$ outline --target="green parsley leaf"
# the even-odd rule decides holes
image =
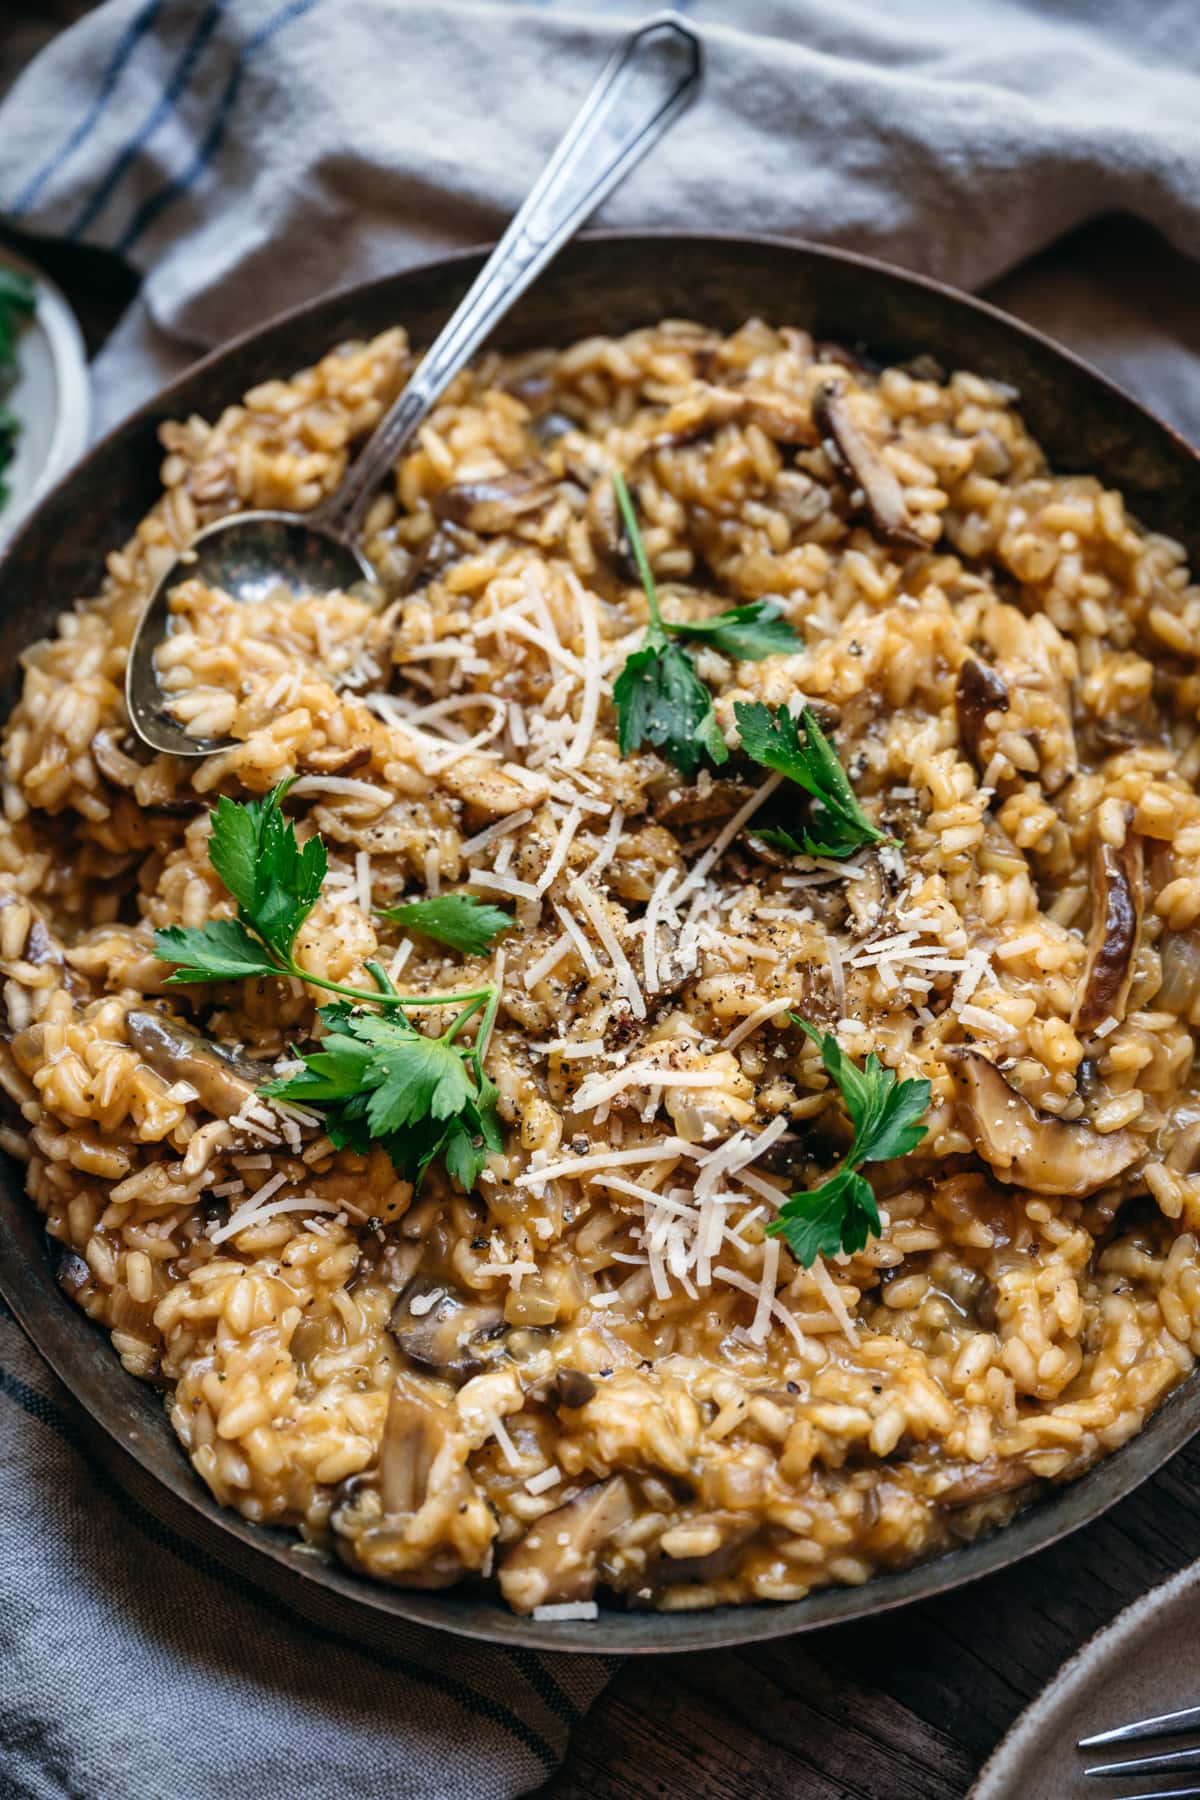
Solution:
[[[276,975],[280,972],[258,941],[238,921],[213,919],[200,928],[168,927],[155,932],[155,955],[161,959],[179,965],[167,978],[168,982],[181,984],[218,980],[232,980]]]
[[[738,660],[758,661],[772,655],[793,653],[802,648],[802,640],[794,628],[780,616],[781,608],[776,601],[757,601],[729,609],[713,617],[702,620],[667,622],[665,628],[672,637],[699,640]]]
[[[618,743],[623,756],[647,742],[663,750],[684,776],[692,777],[706,752],[715,764],[725,763],[729,754],[715,716],[710,692],[697,675],[686,653],[670,643],[645,647],[631,654],[614,684],[613,695],[618,714]]]
[[[825,1068],[838,1086],[855,1134],[846,1160],[852,1167],[868,1161],[883,1161],[908,1154],[925,1137],[927,1128],[916,1123],[928,1108],[932,1088],[928,1079],[898,1079],[895,1071],[881,1064],[875,1052],[870,1053],[862,1070],[844,1053],[833,1034],[821,1032],[794,1013],[791,1018],[819,1048]]]
[[[320,1009],[326,1033],[315,1049],[302,1055],[304,1068],[291,1077],[268,1084],[262,1092],[320,1110],[333,1143],[367,1153],[373,1141],[381,1143],[398,1169],[417,1184],[436,1157],[442,1156],[449,1176],[469,1191],[476,1184],[489,1152],[503,1147],[495,1108],[499,1092],[483,1072],[477,1047],[455,1042],[462,1025],[479,1010],[482,995],[470,996],[442,1036],[430,1038],[417,1030],[402,1012],[383,1014],[359,1011],[340,1005]],[[489,1018],[495,1003],[494,990],[485,991]]]
[[[634,558],[646,595],[650,616],[643,646],[629,656],[613,687],[620,750],[624,756],[646,743],[663,750],[681,773],[691,778],[706,752],[717,765],[728,760],[728,751],[715,717],[711,693],[698,676],[686,652],[669,641],[660,610],[654,581],[625,479],[619,472],[613,475],[613,486]]]
[[[222,796],[214,812],[209,849],[210,862],[238,904],[239,919],[258,934],[282,962],[289,960],[297,933],[319,897],[327,871],[326,848],[318,835],[299,847],[293,823],[282,815],[281,802],[291,782],[284,782],[263,798],[240,804]]]
[[[398,1030],[394,1021],[381,1019],[373,1022],[383,1029],[371,1034],[376,1046],[368,1077],[374,1090],[368,1103],[367,1118],[374,1134],[381,1137],[428,1116],[441,1121],[459,1113],[472,1096],[473,1088],[461,1054],[452,1044],[414,1032]]]
[[[367,1075],[372,1061],[372,1049],[368,1043],[353,1036],[349,1030],[329,1029],[319,1043],[321,1048],[304,1056],[305,1068],[289,1078],[267,1084],[261,1091],[272,1097],[286,1096],[301,1106],[351,1100],[363,1096],[363,1105],[354,1116],[365,1116]],[[344,1012],[346,1019],[350,1018],[349,1009],[321,1009],[323,1019],[335,1011]]]
[[[751,759],[788,777],[814,799],[814,831],[797,840],[788,832],[770,829],[753,834],[789,853],[843,858],[870,842],[897,842],[870,822],[860,807],[840,760],[808,707],[798,721],[785,706],[773,712],[761,702],[735,704],[735,715],[742,744]]]
[[[36,304],[36,292],[32,279],[24,273],[4,266],[0,271],[0,307],[8,312],[26,316],[32,314]]]
[[[868,1182],[856,1172],[862,1163],[888,1160],[910,1153],[928,1132],[918,1121],[928,1109],[932,1088],[928,1079],[898,1079],[895,1071],[883,1065],[872,1051],[861,1069],[844,1053],[832,1034],[821,1032],[795,1013],[791,1018],[819,1048],[825,1068],[838,1087],[853,1128],[852,1144],[841,1169],[814,1189],[792,1195],[766,1229],[769,1235],[783,1235],[801,1264],[808,1268],[816,1257],[861,1250],[870,1236],[878,1234],[880,1224],[876,1200]]]
[[[418,1183],[432,1160],[442,1154],[451,1177],[470,1187],[477,1181],[488,1152],[502,1147],[496,1112],[497,1090],[483,1072],[481,1048],[499,1005],[499,991],[491,985],[461,994],[400,995],[380,963],[368,962],[377,990],[366,992],[326,980],[296,963],[293,952],[296,935],[319,897],[327,868],[326,850],[318,835],[301,846],[281,810],[286,782],[262,799],[242,804],[222,798],[213,814],[209,859],[239,907],[237,920],[211,920],[201,928],[167,927],[155,933],[155,955],[176,965],[168,981],[181,983],[293,976],[341,997],[318,1011],[325,1033],[294,1076],[265,1085],[262,1092],[319,1110],[332,1143],[366,1154],[374,1141],[383,1144],[396,1167]],[[512,922],[508,915],[465,896],[445,896],[395,910],[417,916],[431,936],[481,948]],[[407,1009],[450,1006],[457,1009],[447,1029],[438,1037],[427,1036],[412,1023]],[[482,1012],[475,1043],[456,1041],[466,1024]],[[372,1003],[379,1011],[357,1010],[346,1001]]]
[[[20,322],[32,314],[36,305],[36,291],[32,280],[22,273],[8,268],[0,268],[0,393],[7,391],[15,381],[17,370],[15,350]],[[7,407],[0,407],[0,470],[6,468],[13,458],[21,424]],[[8,487],[0,482],[0,511],[9,499]]]
[[[512,927],[514,921],[511,914],[474,896],[454,894],[437,896],[378,910],[379,917],[416,931],[465,954],[482,955],[497,936]]]
[[[874,1194],[868,1182],[853,1170],[843,1169],[818,1187],[789,1197],[768,1230],[773,1235],[782,1235],[799,1262],[807,1269],[819,1257],[830,1258],[842,1251],[853,1253],[865,1247],[869,1237],[879,1233],[880,1221]]]
[[[499,1152],[503,1147],[496,1107],[500,1091],[484,1075],[481,1079],[476,1100],[465,1107],[457,1120],[452,1121],[443,1150],[443,1157],[447,1171],[468,1193],[476,1186],[489,1152]]]

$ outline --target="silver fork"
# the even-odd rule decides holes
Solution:
[[[1162,1737],[1169,1737],[1200,1730],[1200,1705],[1128,1723],[1078,1740],[1078,1749],[1082,1751],[1117,1745],[1126,1745]],[[1111,1762],[1089,1766],[1084,1771],[1085,1775],[1108,1779],[1161,1775],[1165,1778],[1200,1774],[1200,1746],[1150,1755],[1130,1757]],[[1140,1789],[1138,1793],[1112,1796],[1110,1800],[1190,1800],[1200,1798],[1200,1785],[1157,1787],[1152,1790]]]

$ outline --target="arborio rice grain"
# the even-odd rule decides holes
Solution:
[[[382,593],[238,607],[193,581],[179,591],[161,676],[182,719],[239,743],[197,762],[147,756],[129,735],[121,691],[127,645],[150,586],[195,529],[238,507],[312,507],[328,492],[410,367],[402,332],[336,351],[289,382],[267,382],[217,419],[165,427],[164,496],[51,640],[33,646],[6,738],[0,884],[5,1149],[27,1159],[29,1192],[62,1250],[61,1280],[135,1374],[160,1384],[185,1451],[220,1502],[329,1546],[371,1576],[426,1586],[494,1572],[511,1606],[586,1608],[598,1587],[664,1609],[796,1596],[926,1555],[1005,1520],[1039,1482],[1067,1480],[1129,1438],[1192,1365],[1198,1337],[1195,1027],[1200,1017],[1200,805],[1196,796],[1199,600],[1177,545],[1143,530],[1093,478],[1051,474],[1006,391],[964,372],[942,382],[820,357],[803,332],[751,322],[731,337],[669,321],[627,337],[485,363],[456,383],[371,511],[365,541]],[[418,994],[463,984],[461,958],[374,915],[401,897],[465,888],[516,913],[486,966],[504,994],[489,1054],[506,1136],[471,1198],[435,1170],[417,1197],[381,1149],[354,1155],[267,1109],[231,1121],[133,1044],[128,1015],[161,1006],[271,1071],[312,1033],[317,992],[295,981],[168,988],[152,931],[229,914],[206,850],[215,797],[259,795],[287,776],[291,816],[327,841],[332,874],[297,948],[310,972],[361,986],[375,958]],[[802,651],[750,665],[698,653],[731,746],[734,700],[809,701],[830,724],[864,806],[903,843],[838,865],[771,854],[748,831],[796,803],[742,759],[688,786],[653,753],[618,756],[610,687],[646,622],[610,489],[613,468],[627,471],[669,618],[770,596],[805,639]],[[763,1228],[786,1192],[818,1182],[848,1141],[839,1099],[791,1011],[932,1088],[927,1137],[911,1156],[872,1167],[885,1228],[862,1252],[804,1269]],[[1117,892],[1140,916],[1128,985],[1099,986],[1092,927]],[[876,484],[843,465],[816,396],[831,381]]]

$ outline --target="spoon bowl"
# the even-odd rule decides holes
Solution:
[[[282,584],[299,597],[346,588],[374,572],[354,546],[374,494],[400,453],[478,348],[552,258],[697,95],[704,65],[699,38],[670,13],[652,18],[626,36],[595,83],[553,156],[469,290],[332,494],[310,515],[265,510],[236,514],[201,531],[159,582],[134,634],[127,668],[126,695],[130,724],[140,740],[155,751],[194,758],[232,747],[234,740],[196,737],[172,716],[157,678],[155,654],[170,627],[169,594],[187,578],[198,578],[237,601],[259,600]]]
[[[170,594],[183,582],[195,579],[241,603],[262,601],[282,584],[298,599],[338,591],[375,578],[373,568],[362,552],[316,521],[281,511],[248,511],[202,529],[159,580],[138,626],[126,669],[126,706],[140,739],[157,752],[185,756],[207,755],[229,747],[233,740],[193,736],[170,713],[155,668],[155,655],[170,626]]]

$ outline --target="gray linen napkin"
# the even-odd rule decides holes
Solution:
[[[145,276],[140,297],[95,366],[98,428],[112,422],[200,351],[308,296],[495,236],[533,179],[608,50],[641,6],[325,0],[110,0],[53,43],[0,106],[0,213],[24,230],[118,248]],[[704,33],[710,61],[706,96],[604,209],[604,223],[768,230],[862,249],[995,295],[1093,357],[1200,438],[1200,310],[1190,304],[1200,246],[1200,9],[1190,0],[754,0],[697,0],[683,8]],[[126,1497],[87,1459],[76,1414],[9,1321],[0,1323],[0,1652],[0,1794],[116,1800],[190,1800],[219,1786],[267,1800],[286,1793],[497,1797],[535,1786],[562,1751],[567,1726],[604,1684],[605,1664],[493,1652],[412,1629],[380,1643],[346,1644],[311,1610],[302,1618],[252,1586],[236,1586],[157,1516],[155,1492]],[[1103,223],[1062,250],[1057,241],[1093,220]]]
[[[0,211],[24,228],[116,247],[146,275],[142,298],[97,366],[98,425],[110,422],[195,353],[309,295],[495,236],[529,185],[607,52],[641,5],[404,4],[404,0],[110,0],[58,40],[23,76],[0,112]],[[1186,256],[1200,255],[1200,7],[1188,0],[698,0],[682,9],[701,27],[710,52],[706,95],[604,208],[604,222],[766,230],[847,245],[980,290],[1080,225],[1119,213],[1148,222]],[[1115,370],[1131,387],[1200,437],[1200,320],[1193,269],[1137,236],[1107,230],[1081,269],[1052,256],[999,294]]]
[[[235,1574],[175,1526],[176,1504],[131,1462],[123,1462],[120,1485],[93,1453],[81,1415],[0,1303],[0,1652],[0,1795],[9,1800],[202,1800],[224,1793],[249,1800],[432,1800],[495,1800],[539,1787],[562,1759],[570,1726],[582,1717],[615,1666],[610,1659],[549,1657],[479,1644],[392,1621],[363,1625],[352,1641],[328,1614],[322,1593],[290,1592],[286,1603],[245,1569]]]

